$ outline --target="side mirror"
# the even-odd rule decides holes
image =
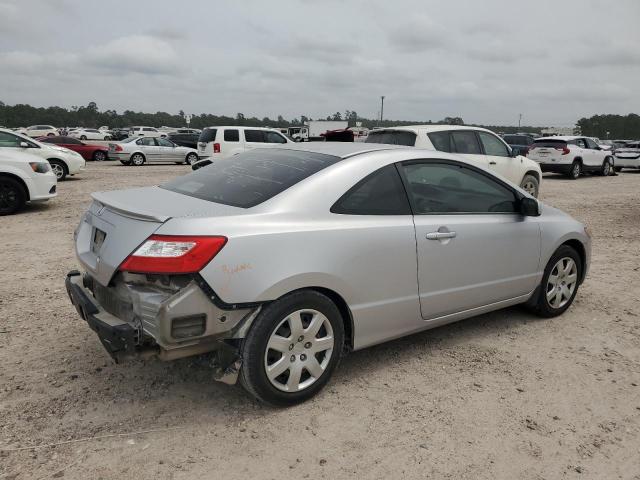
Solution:
[[[193,171],[197,170],[201,168],[213,164],[212,160],[208,159],[203,159],[192,164],[191,167]]]
[[[528,197],[523,197],[520,201],[520,213],[525,216],[540,216],[540,209],[538,201],[532,198]]]
[[[518,154],[518,149],[516,149],[512,147],[510,147],[509,150],[510,157],[513,158],[517,157],[519,153]]]
[[[29,144],[27,142],[21,141],[23,142],[20,142],[19,146],[22,148],[29,148]]]

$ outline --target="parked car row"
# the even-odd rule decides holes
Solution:
[[[574,180],[579,178],[584,173],[598,173],[604,176],[608,176],[615,164],[614,154],[610,150],[606,150],[601,147],[592,139],[588,137],[572,136],[553,136],[555,137],[538,138],[529,146],[528,157],[538,163],[543,172],[550,172],[561,173]]]

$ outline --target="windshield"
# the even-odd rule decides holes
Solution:
[[[372,143],[385,144],[409,146],[415,146],[416,134],[410,131],[396,130],[383,130],[370,132],[364,143]]]
[[[262,203],[321,170],[339,161],[340,157],[316,153],[279,149],[259,149],[234,156],[232,160],[220,161],[173,180],[160,187],[182,194],[217,203],[244,208],[249,208]]]

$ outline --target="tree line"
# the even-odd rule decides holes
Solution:
[[[146,113],[129,110],[119,113],[114,110],[100,111],[96,103],[92,102],[85,106],[73,106],[69,109],[57,106],[45,107],[36,107],[26,104],[7,105],[0,101],[0,125],[8,128],[25,127],[30,125],[45,124],[61,127],[82,127],[95,128],[105,125],[111,128],[126,127],[137,125],[179,127],[186,127],[186,114],[182,111],[174,115],[166,112]],[[596,115],[590,118],[581,118],[576,125],[581,129],[582,134],[602,138],[640,138],[640,116],[633,114],[625,115]],[[300,125],[314,119],[304,114],[292,119],[286,119],[280,115],[274,119],[267,117],[260,118],[246,116],[242,113],[238,113],[234,116],[204,114],[191,115],[190,126],[194,128],[203,128],[208,126],[231,125],[278,127],[286,127]],[[346,120],[351,127],[356,126],[356,121],[366,128],[399,126],[418,124],[441,124],[464,125],[464,120],[460,117],[446,117],[438,121],[413,121],[368,119],[359,116],[355,111],[347,110],[314,120]],[[514,133],[519,132],[540,133],[541,127],[484,125],[484,127],[499,133]]]

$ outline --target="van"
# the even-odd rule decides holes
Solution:
[[[290,139],[285,136],[276,129],[257,127],[229,126],[213,126],[203,129],[198,140],[198,155],[200,159],[209,158],[223,159],[256,148],[273,147],[285,144],[293,143]]]

